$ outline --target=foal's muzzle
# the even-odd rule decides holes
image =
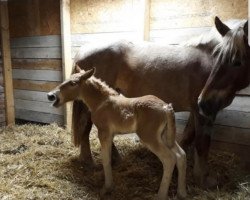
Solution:
[[[47,95],[49,101],[55,101],[57,98],[56,94],[52,93],[54,92],[49,92]]]

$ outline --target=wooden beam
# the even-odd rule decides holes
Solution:
[[[140,8],[141,15],[141,19],[139,23],[140,31],[139,29],[140,38],[145,41],[149,41],[150,37],[150,11],[151,1],[149,0],[140,0],[141,5]]]
[[[6,121],[7,125],[14,124],[15,122],[14,102],[12,72],[11,60],[10,47],[9,24],[8,11],[8,5],[7,1],[1,1],[0,5],[1,29],[1,39],[2,49],[3,69],[4,81],[5,101],[6,117]]]
[[[70,76],[72,68],[71,46],[71,36],[70,17],[70,0],[61,0],[60,2],[61,30],[62,50],[62,60],[63,78],[64,80],[68,78]],[[65,122],[66,128],[71,129],[71,107],[69,103],[67,103],[65,107],[65,115],[64,113],[65,118]]]

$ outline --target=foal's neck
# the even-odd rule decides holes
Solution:
[[[92,112],[98,109],[110,96],[114,96],[119,95],[118,92],[117,92],[108,86],[103,82],[101,80],[94,78],[96,77],[91,77],[91,78],[87,80],[81,93],[82,100],[86,103],[91,112]]]

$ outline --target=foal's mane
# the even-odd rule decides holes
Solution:
[[[96,78],[96,77],[93,76],[89,79],[88,79],[86,83],[91,85],[96,89],[102,93],[103,95],[108,96],[116,96],[120,94],[115,90],[107,85],[104,81],[100,81],[102,80]]]

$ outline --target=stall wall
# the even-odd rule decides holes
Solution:
[[[24,120],[46,123],[56,122],[61,125],[63,124],[63,110],[51,107],[49,102],[48,102],[46,93],[52,89],[62,81],[61,43],[60,28],[60,0],[13,0],[9,2],[10,33],[11,41],[11,52],[13,71],[13,78],[15,105],[15,110],[16,118]]]

